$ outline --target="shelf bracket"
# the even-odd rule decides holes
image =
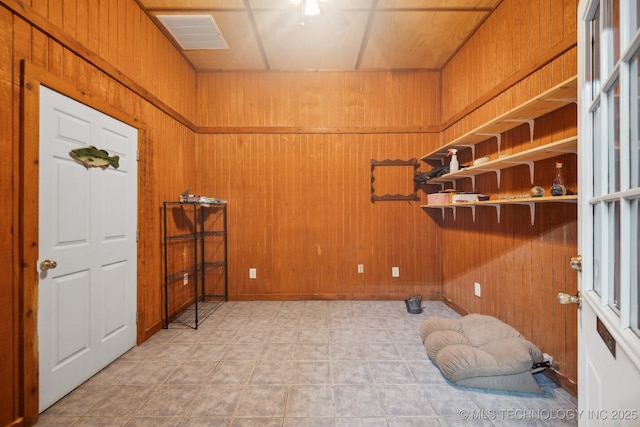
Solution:
[[[488,136],[495,137],[497,142],[497,152],[500,153],[501,145],[501,134],[499,133],[476,133],[476,135],[483,136]],[[474,151],[474,157],[473,157],[475,160],[475,153]]]
[[[454,205],[452,208],[454,221],[456,221],[456,208]]]
[[[500,189],[501,177],[501,170],[499,169],[495,169],[491,171],[494,172],[495,172],[497,181],[497,188]]]
[[[441,189],[444,189],[444,184],[448,182],[451,183],[453,191],[454,190],[456,189],[456,184],[457,180],[454,179],[452,180],[443,179],[440,183],[442,185]]]
[[[476,184],[476,177],[477,176],[473,175],[469,177],[471,179],[472,187],[472,191],[475,192]]]
[[[534,136],[534,132],[535,120],[533,119],[507,119],[509,120],[504,120],[508,122],[525,123],[529,123],[530,137],[530,143],[533,143]]]
[[[514,204],[524,205],[528,205],[530,210],[531,225],[533,226],[534,225],[535,217],[535,203],[531,202],[520,202],[522,203],[515,202]]]
[[[440,207],[440,208],[443,221],[445,217],[445,209],[452,209],[452,210],[454,221],[456,220],[456,208],[455,206],[445,207],[444,206]]]
[[[428,181],[424,184],[431,185],[438,185],[440,186],[440,190],[444,190],[444,182],[430,182]]]
[[[534,163],[533,161],[513,161],[511,162],[507,162],[505,163],[516,165],[527,165],[529,168],[531,185],[533,185],[534,181],[534,172],[535,168]]]
[[[460,147],[465,148],[470,148],[472,152],[472,158],[475,159],[475,145],[460,145]]]
[[[472,216],[473,222],[475,222],[476,214],[476,207],[477,206],[473,205],[471,207],[472,212]]]
[[[501,215],[501,205],[499,204],[484,204],[484,202],[482,206],[491,206],[495,208],[496,210],[497,221],[498,225],[500,223]]]
[[[534,162],[530,161],[525,163],[529,166],[530,176],[530,182],[532,186],[534,182]]]

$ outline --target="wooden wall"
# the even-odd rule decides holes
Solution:
[[[443,295],[464,310],[493,315],[514,326],[544,351],[554,357],[554,363],[567,387],[575,392],[577,377],[577,310],[575,306],[562,306],[555,301],[558,291],[577,292],[577,274],[569,268],[569,258],[577,254],[577,206],[555,203],[536,207],[533,226],[528,206],[507,206],[502,208],[499,224],[494,208],[477,209],[474,223],[471,210],[458,210],[455,222],[451,212],[446,213],[441,235],[444,243],[443,268]],[[442,104],[443,142],[449,141],[577,74],[576,26],[577,0],[511,0],[503,2],[465,46],[442,71]],[[502,153],[514,153],[577,134],[577,107],[573,104],[536,121],[533,142],[530,141],[528,124],[502,135]],[[513,195],[528,194],[531,184],[527,165],[503,171],[500,189],[494,173],[478,177],[476,189],[490,194]],[[554,158],[536,165],[533,185],[543,186],[548,192],[554,175]],[[571,189],[576,191],[577,161],[575,153],[557,156],[565,161],[565,173]],[[477,147],[476,156],[497,155],[495,137]],[[482,293],[480,298],[474,296],[474,282],[481,283]],[[462,164],[471,160],[468,150],[459,155]],[[471,190],[470,180],[460,181],[462,189]]]
[[[5,268],[0,268],[0,331],[0,338],[4,352],[0,358],[0,378],[4,378],[0,385],[0,425],[6,425],[16,419],[19,412],[18,396],[20,385],[18,370],[20,359],[20,337],[19,333],[20,303],[20,292],[19,272],[17,268],[18,254],[16,250],[18,237],[13,231],[19,212],[17,203],[6,203],[1,204],[0,227],[0,262]],[[16,197],[13,193],[14,156],[13,129],[14,121],[12,111],[13,90],[12,73],[12,51],[10,43],[5,43],[12,38],[12,15],[0,9],[0,72],[0,188],[6,199],[14,201]]]
[[[555,358],[556,368],[572,389],[577,379],[577,317],[575,308],[557,305],[554,297],[560,289],[575,294],[578,278],[568,267],[568,259],[577,253],[576,205],[552,204],[538,207],[532,226],[528,206],[503,207],[500,224],[494,210],[478,210],[475,223],[469,211],[459,210],[455,222],[450,210],[443,219],[435,212],[420,213],[430,221],[425,226],[412,203],[371,204],[366,198],[369,181],[366,165],[368,159],[421,157],[434,147],[463,134],[576,74],[576,0],[504,1],[442,71],[438,87],[422,83],[431,73],[278,74],[210,73],[198,75],[198,105],[205,105],[199,118],[198,155],[206,165],[200,169],[201,191],[230,201],[231,248],[231,293],[234,298],[286,298],[399,297],[408,292],[429,293],[437,288],[441,268],[442,295],[462,312],[479,312],[497,316],[513,326]],[[515,152],[577,134],[576,109],[574,104],[537,121],[533,142],[525,125],[503,135],[502,152]],[[504,171],[500,190],[494,176],[478,177],[478,188],[490,194],[527,194],[531,186],[527,166]],[[553,159],[537,164],[534,182],[548,188],[553,175]],[[576,155],[562,155],[571,188],[576,189]],[[388,279],[388,269],[400,256],[402,273],[409,267],[409,276],[397,281]],[[495,154],[495,141],[480,145],[478,153]],[[429,105],[428,93],[440,93],[437,109]],[[473,297],[473,282],[482,284],[482,298]],[[354,264],[365,263],[365,276],[356,275]],[[258,279],[247,279],[250,266],[258,268]],[[397,219],[408,218],[407,224],[398,230]],[[442,132],[434,139],[433,128],[440,125]],[[462,152],[461,161],[470,161],[469,154]]]
[[[221,73],[197,75],[132,0],[67,0],[35,1],[1,0],[0,7],[0,187],[8,201],[0,209],[0,262],[4,265],[0,277],[0,331],[4,352],[0,365],[0,425],[30,425],[37,415],[37,346],[33,317],[37,282],[34,264],[37,257],[37,207],[32,200],[37,191],[37,174],[24,174],[25,169],[37,169],[32,140],[23,140],[23,114],[35,114],[34,109],[23,111],[20,82],[22,59],[30,65],[31,76],[94,107],[125,118],[140,127],[139,199],[139,342],[156,333],[162,322],[162,254],[161,201],[174,199],[186,188],[229,201],[231,295],[234,299],[335,298],[404,298],[413,293],[447,298],[462,311],[493,313],[517,327],[558,361],[561,373],[575,382],[575,310],[554,305],[552,299],[564,279],[569,293],[576,289],[575,277],[566,268],[566,259],[575,252],[575,209],[569,205],[545,207],[536,211],[535,225],[531,226],[527,208],[505,208],[499,225],[491,211],[479,212],[475,222],[462,212],[456,221],[421,211],[426,188],[419,189],[419,202],[370,202],[370,160],[418,158],[441,144],[575,73],[575,1],[506,0],[442,72],[269,73]],[[575,132],[575,109],[568,108],[545,119],[536,136],[536,144]],[[406,169],[377,174],[376,188],[383,192],[406,191]],[[505,137],[516,151],[526,131],[519,129]],[[477,300],[467,289],[479,276],[484,296]],[[519,168],[507,177],[524,189]],[[537,172],[545,180],[553,167],[549,163]],[[258,268],[258,279],[248,280],[248,267]],[[391,266],[400,266],[400,279],[390,278]],[[356,264],[364,264],[365,274],[356,274]],[[567,156],[568,170],[576,161]],[[488,188],[495,184],[486,176]]]
[[[21,63],[26,60],[29,82],[43,82],[54,89],[140,128],[139,148],[140,238],[138,250],[138,292],[140,317],[138,339],[141,343],[161,327],[161,254],[160,201],[180,192],[195,180],[195,127],[192,123],[196,109],[193,99],[196,74],[133,0],[103,1],[96,0],[23,2],[3,0],[0,5],[0,187],[6,201],[0,209],[0,263],[5,267],[0,270],[0,338],[3,348],[0,366],[0,425],[31,425],[37,415],[37,345],[35,314],[37,310],[37,280],[35,266],[37,255],[37,166],[37,154],[32,154],[37,143],[25,136],[38,133],[23,126],[25,116],[37,115],[37,105],[23,103],[21,96]],[[35,93],[31,85],[25,92]]]
[[[371,201],[371,159],[417,159],[437,144],[439,75],[434,72],[330,73],[207,73],[198,76],[198,105],[205,105],[198,120],[202,127],[198,136],[199,192],[229,201],[230,265],[230,294],[233,299],[368,298],[403,299],[414,294],[436,297],[441,293],[440,254],[432,251],[438,241],[437,225],[419,210],[426,194],[418,189],[420,201]],[[401,167],[393,170],[376,170],[375,192],[413,193],[412,168]],[[400,266],[400,278],[391,278],[392,266]],[[249,268],[257,268],[257,279],[248,279]],[[357,264],[364,264],[364,274],[357,274]]]
[[[497,114],[502,109],[508,109],[546,89],[558,82],[561,75],[570,76],[577,74],[577,51],[575,47],[577,36],[577,0],[504,0],[465,45],[442,70],[442,123],[447,127],[454,125],[457,131],[461,131],[460,126],[469,121],[465,116],[479,108],[482,115],[472,115],[476,122],[471,124],[471,129],[484,120],[487,115]],[[558,56],[562,51],[567,54]],[[515,85],[514,90],[508,90]]]

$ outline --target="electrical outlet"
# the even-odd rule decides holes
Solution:
[[[392,277],[396,278],[400,277],[400,271],[399,267],[392,267]]]
[[[249,271],[249,278],[252,279],[256,279],[257,275],[257,271],[256,268],[250,268]]]
[[[189,280],[188,273],[184,273],[183,276],[183,286],[186,286],[187,285]]]
[[[358,264],[357,268],[357,272],[360,274],[363,274],[364,272],[364,265],[362,264]]]
[[[478,297],[482,296],[481,295],[481,287],[480,283],[475,282],[474,285],[474,295]]]

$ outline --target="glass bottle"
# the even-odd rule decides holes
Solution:
[[[550,192],[552,196],[562,196],[566,195],[566,190],[564,177],[563,172],[563,161],[558,159],[555,163],[555,178],[551,187]]]

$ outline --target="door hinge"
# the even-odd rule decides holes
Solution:
[[[140,314],[139,312],[136,312],[136,324],[140,323],[139,322]]]
[[[582,256],[579,255],[571,257],[570,262],[570,267],[575,270],[580,271],[582,271]]]
[[[139,161],[140,154],[139,150],[136,150],[136,160]]]
[[[136,242],[139,242],[139,235],[140,233],[138,228],[136,231]]]

